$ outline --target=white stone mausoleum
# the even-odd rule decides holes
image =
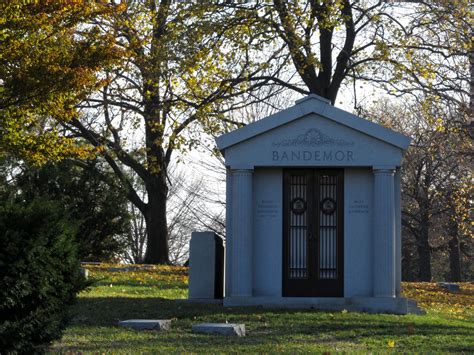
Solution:
[[[410,138],[332,106],[328,100],[315,95],[308,95],[290,108],[217,138],[217,145],[224,155],[227,169],[227,201],[224,306],[250,305],[310,307],[326,309],[342,309],[405,314],[417,311],[416,302],[400,297],[401,264],[400,168],[404,151],[409,146]]]

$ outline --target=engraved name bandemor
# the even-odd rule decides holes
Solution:
[[[342,139],[333,138],[327,135],[315,128],[312,128],[294,138],[286,139],[279,141],[273,142],[273,146],[280,148],[292,148],[301,147],[305,148],[314,147],[328,147],[324,150],[298,150],[272,151],[272,160],[277,161],[354,161],[353,151],[345,149],[337,149],[327,150],[331,147],[346,147],[353,146],[355,142],[349,142]]]
[[[272,151],[272,160],[275,161],[354,161],[353,152],[349,150],[343,151],[344,150],[330,151],[316,151],[304,150],[302,151]]]

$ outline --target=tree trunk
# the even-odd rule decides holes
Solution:
[[[419,273],[418,275],[419,281],[425,281],[430,282],[431,280],[431,255],[430,248],[428,243],[423,243],[422,245],[418,245],[419,265]]]
[[[147,234],[147,247],[144,262],[150,264],[169,264],[168,237],[167,214],[167,201],[168,187],[166,183],[165,173],[161,171],[153,182],[147,185],[148,199],[147,211],[146,211],[145,215]]]
[[[451,233],[451,238],[449,242],[449,253],[450,277],[450,281],[454,281],[458,282],[461,281],[461,276],[460,245],[458,235],[457,225],[450,227]]]
[[[421,224],[420,233],[418,237],[417,244],[417,248],[419,259],[419,274],[418,272],[419,281],[431,281],[432,276],[431,273],[431,249],[429,243],[429,218],[428,209],[424,209],[424,211],[422,210],[420,214],[420,220]]]
[[[404,239],[402,242],[402,281],[413,281],[417,278],[413,270],[413,257],[412,253],[414,245],[413,243],[408,241],[405,233],[404,235]]]

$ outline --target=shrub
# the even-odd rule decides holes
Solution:
[[[16,180],[16,185],[11,188],[21,190],[23,200],[30,200],[42,198],[59,203],[67,213],[77,227],[77,239],[78,255],[82,261],[113,261],[119,255],[123,255],[127,247],[124,237],[129,228],[129,215],[126,196],[117,184],[107,184],[103,181],[99,168],[91,162],[91,166],[84,168],[80,168],[69,161],[49,163],[39,168],[29,167],[19,174]]]
[[[0,295],[0,351],[8,353],[15,352],[23,353],[40,352],[43,347],[40,346],[60,337],[67,320],[67,306],[75,300],[76,293],[85,286],[76,254],[76,247],[74,243],[74,231],[70,229],[59,207],[48,201],[35,200],[29,204],[14,202],[5,202],[0,207],[0,278],[1,282]]]

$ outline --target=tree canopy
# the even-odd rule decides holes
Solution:
[[[69,157],[82,166],[89,165],[91,157],[99,157],[111,168],[103,172],[106,182],[114,179],[124,195],[143,214],[147,226],[148,246],[145,262],[168,263],[167,202],[170,184],[169,165],[183,153],[209,143],[208,138],[240,123],[229,114],[234,110],[264,100],[279,90],[292,90],[300,94],[315,93],[335,102],[339,89],[355,80],[367,80],[394,94],[430,93],[433,100],[448,99],[465,108],[466,94],[472,98],[472,79],[468,73],[472,65],[472,42],[466,22],[469,6],[468,0],[419,2],[409,9],[399,9],[400,3],[389,1],[313,0],[290,2],[277,0],[242,3],[224,2],[207,3],[164,0],[78,1],[51,2],[47,1],[27,2],[15,0],[0,4],[0,154],[14,154],[35,164]],[[147,194],[139,194],[134,179],[139,179]]]
[[[122,55],[112,45],[106,46],[105,35],[81,25],[86,21],[99,15],[104,16],[120,11],[122,5],[114,6],[101,1],[66,1],[62,2],[40,1],[34,2],[14,0],[1,2],[0,11],[0,154],[13,153],[34,163],[40,164],[52,159],[59,159],[69,156],[90,157],[91,149],[63,135],[56,121],[67,121],[77,116],[76,104],[85,98],[85,96],[103,85],[103,81],[97,79],[96,72]]]

